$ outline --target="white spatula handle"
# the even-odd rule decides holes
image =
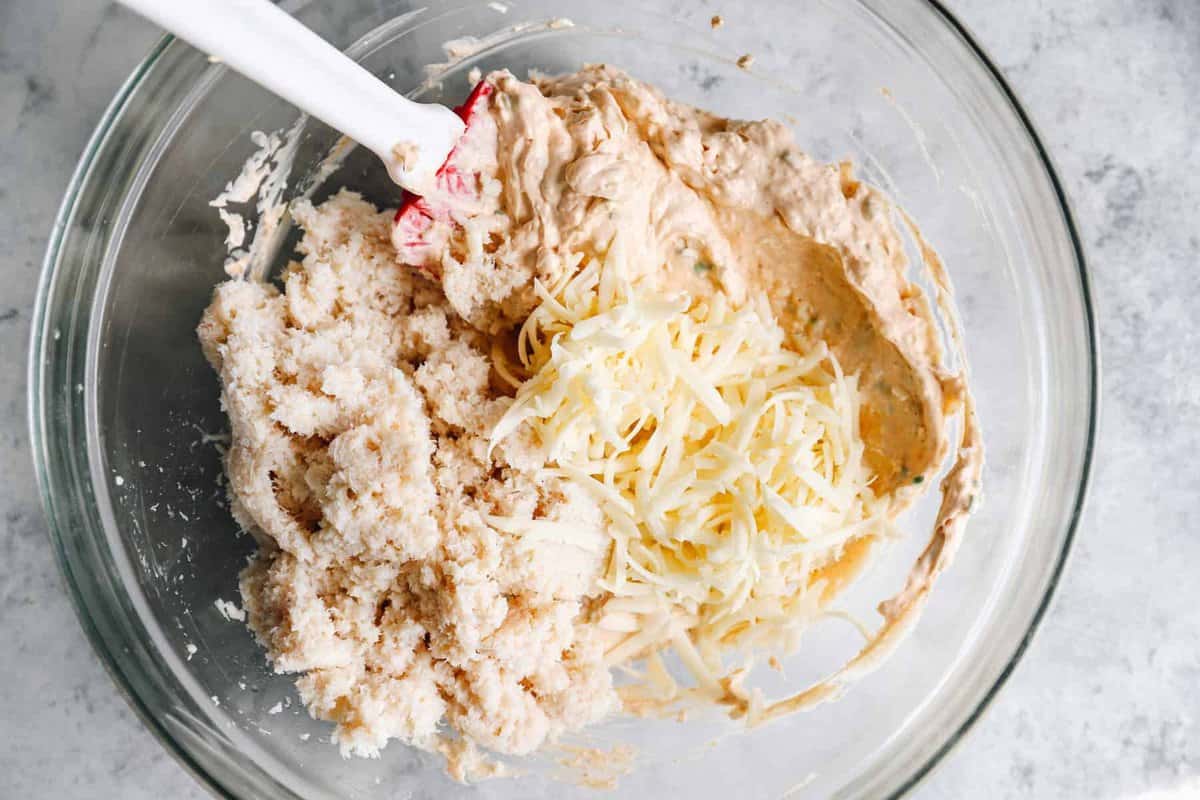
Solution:
[[[198,48],[222,60],[228,66],[373,151],[384,161],[393,179],[403,187],[421,195],[465,128],[461,119],[445,106],[414,103],[396,92],[268,0],[121,0],[124,4]]]

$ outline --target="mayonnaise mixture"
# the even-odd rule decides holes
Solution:
[[[964,374],[947,371],[929,299],[910,279],[894,206],[877,190],[853,179],[849,165],[822,165],[801,152],[780,123],[731,121],[666,99],[654,88],[610,67],[596,66],[571,75],[522,82],[502,71],[485,78],[494,88],[487,117],[472,123],[457,162],[478,184],[470,195],[425,198],[442,210],[419,239],[392,236],[391,218],[350,193],[292,210],[305,235],[280,288],[238,279],[221,285],[198,331],[207,356],[219,373],[233,432],[227,463],[236,518],[260,543],[260,553],[241,579],[246,609],[277,670],[300,673],[299,689],[312,714],[337,723],[336,741],[349,753],[373,755],[391,738],[447,753],[461,778],[476,744],[501,754],[520,754],[620,710],[645,710],[645,697],[615,692],[605,656],[612,640],[602,623],[609,554],[556,541],[532,541],[497,519],[546,520],[592,541],[607,541],[611,520],[595,497],[548,465],[539,437],[527,426],[492,437],[513,402],[516,332],[546,297],[537,287],[562,286],[589,260],[604,260],[619,236],[631,285],[662,296],[721,297],[737,307],[763,295],[789,346],[801,352],[822,342],[863,393],[857,425],[873,491],[893,517],[923,494],[953,450],[934,533],[902,592],[879,606],[885,622],[855,659],[825,682],[759,707],[753,717],[761,721],[830,698],[894,647],[915,620],[935,579],[953,556],[980,483],[983,450]],[[856,574],[878,530],[825,553],[823,603]],[[922,260],[939,292],[936,303],[964,364],[943,268],[927,246]],[[753,698],[732,672],[708,698],[744,716]],[[962,415],[954,444],[947,420]],[[658,653],[654,642],[627,657]]]

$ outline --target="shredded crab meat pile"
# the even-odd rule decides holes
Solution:
[[[531,442],[515,436],[488,454],[488,436],[510,402],[489,387],[489,366],[477,334],[449,311],[438,287],[396,264],[389,239],[390,219],[351,193],[342,193],[316,208],[302,203],[292,211],[306,233],[300,245],[304,258],[288,267],[281,292],[267,284],[233,280],[220,286],[200,328],[201,341],[222,382],[222,399],[233,429],[227,462],[236,518],[260,541],[260,551],[241,579],[250,626],[259,634],[279,671],[301,673],[300,694],[314,715],[337,722],[336,740],[347,754],[373,755],[392,737],[432,749],[440,743],[443,720],[471,741],[505,753],[528,753],[559,732],[577,728],[610,712],[616,703],[596,627],[586,619],[601,561],[574,548],[526,543],[486,523],[490,515],[545,520],[602,535],[603,521],[596,503],[569,483],[544,473]]]

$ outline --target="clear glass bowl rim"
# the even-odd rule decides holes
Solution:
[[[50,453],[46,384],[49,364],[46,354],[51,293],[69,223],[77,209],[81,189],[91,171],[97,155],[125,109],[128,100],[175,38],[163,36],[119,88],[91,135],[70,180],[50,234],[36,294],[31,326],[27,379],[29,389],[27,413],[35,472],[55,557],[66,583],[75,612],[92,646],[129,705],[167,751],[205,787],[217,795],[237,800],[218,779],[208,773],[155,717],[154,712],[122,668],[92,616],[69,559],[53,490],[62,483],[61,469]],[[901,798],[923,781],[963,739],[992,703],[1028,649],[1055,596],[1062,579],[1083,512],[1092,473],[1100,411],[1100,360],[1096,322],[1085,255],[1069,202],[1051,158],[1030,117],[1003,74],[966,27],[940,0],[921,0],[968,48],[1015,114],[1039,158],[1054,193],[1077,265],[1088,355],[1088,420],[1079,481],[1062,544],[1044,593],[1028,627],[993,684],[983,694],[963,723],[892,792],[891,798]]]

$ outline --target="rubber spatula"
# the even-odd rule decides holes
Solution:
[[[440,105],[415,103],[394,91],[376,77],[268,0],[119,0],[127,6],[196,47],[217,58],[236,71],[370,149],[384,162],[392,179],[409,192],[403,208],[416,208],[415,195],[422,195],[447,181],[446,161],[465,130],[471,100],[457,111]],[[480,85],[471,95],[476,106],[491,92]]]

